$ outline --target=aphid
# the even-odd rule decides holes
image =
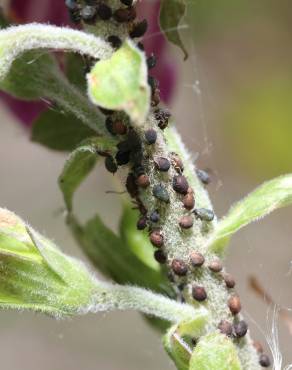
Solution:
[[[157,79],[156,79],[152,76],[149,75],[148,78],[148,84],[150,85],[152,92],[152,93],[159,87],[159,83]]]
[[[120,135],[125,135],[127,132],[127,126],[120,120],[115,120],[112,125],[112,129],[115,134]]]
[[[245,336],[247,332],[248,328],[248,327],[247,323],[243,320],[242,320],[237,323],[234,324],[234,332],[237,337],[240,338]]]
[[[223,334],[224,334],[229,337],[231,337],[233,332],[232,324],[229,321],[225,320],[220,321],[220,322],[218,326],[219,331]]]
[[[186,215],[184,217],[183,215],[179,221],[179,226],[184,229],[188,229],[192,227],[193,225],[193,217]]]
[[[149,237],[152,244],[154,246],[158,248],[161,248],[163,246],[164,242],[164,240],[163,235],[162,235],[160,230],[156,229],[151,232]]]
[[[224,273],[223,276],[224,281],[226,285],[226,287],[231,289],[235,287],[236,283],[232,275],[228,273]]]
[[[230,297],[228,301],[228,306],[232,314],[234,315],[238,314],[241,310],[241,305],[240,298],[236,295],[234,295]]]
[[[152,92],[151,102],[151,106],[153,107],[157,106],[160,102],[160,91],[159,89],[155,89],[153,93]]]
[[[145,137],[147,144],[151,145],[156,143],[157,137],[157,132],[153,129],[149,129],[145,131]]]
[[[172,164],[176,171],[180,173],[183,172],[184,168],[183,162],[182,161],[178,154],[177,154],[173,152],[171,154],[171,160]]]
[[[169,119],[171,116],[172,115],[168,112],[170,111],[160,109],[156,109],[154,113],[155,117],[158,122],[158,125],[160,129],[164,129],[168,126],[169,120]]]
[[[165,203],[169,203],[170,200],[169,195],[167,190],[163,185],[159,184],[158,184],[153,187],[153,191],[152,192],[154,196],[155,197],[161,201]]]
[[[201,181],[202,183],[207,185],[208,184],[210,183],[210,174],[209,176],[208,172],[204,171],[205,170],[196,169],[196,172],[198,177]]]
[[[201,253],[197,252],[193,251],[195,252],[191,252],[190,259],[193,267],[200,267],[204,264],[205,260],[204,256]]]
[[[178,175],[173,178],[173,189],[177,192],[184,195],[187,194],[188,189],[189,187],[187,179],[182,175]]]
[[[112,35],[108,37],[107,40],[111,45],[114,49],[118,49],[122,45],[122,41],[119,37],[115,35]]]
[[[111,156],[107,156],[105,159],[105,166],[108,171],[114,174],[117,170],[118,168],[116,163],[113,157]]]
[[[126,188],[131,197],[135,198],[138,194],[138,188],[135,181],[135,177],[133,173],[129,173],[126,180]]]
[[[137,45],[137,46],[141,51],[145,51],[145,48],[142,42],[138,42]]]
[[[156,167],[159,171],[166,172],[168,171],[170,167],[170,163],[168,159],[163,157],[157,157],[153,159]]]
[[[130,158],[130,151],[125,151],[127,152],[122,151],[118,151],[115,157],[116,161],[119,166],[124,165],[125,165],[129,162]]]
[[[216,258],[216,259],[210,262],[208,266],[209,269],[213,272],[217,273],[221,271],[222,271],[223,267],[223,265],[220,259],[218,258]]]
[[[114,18],[117,22],[122,23],[133,21],[136,17],[136,11],[134,7],[129,7],[127,8],[123,8],[117,9],[114,13]]]
[[[133,4],[133,0],[120,0],[122,4],[126,5],[127,6],[131,6]]]
[[[188,194],[184,195],[182,202],[183,202],[184,208],[186,208],[188,210],[192,210],[194,208],[195,204],[195,199],[193,194],[191,193],[186,193]]]
[[[259,362],[262,367],[269,367],[271,364],[271,362],[269,358],[266,354],[261,354],[260,357]]]
[[[165,254],[162,250],[156,250],[154,253],[154,257],[157,262],[161,264],[165,264],[167,260],[167,258]]]
[[[207,294],[204,287],[199,286],[195,285],[193,285],[192,288],[192,297],[196,300],[200,302],[206,300],[207,298]]]
[[[147,59],[147,63],[148,69],[151,69],[155,67],[157,62],[157,59],[154,54],[151,54]]]
[[[94,22],[96,18],[97,12],[96,8],[93,6],[88,5],[84,7],[83,7],[80,14],[83,21],[87,23],[92,23]]]
[[[171,265],[172,270],[176,275],[180,276],[184,276],[186,275],[188,271],[188,267],[186,263],[183,260],[179,259],[173,259]]]
[[[140,230],[144,230],[146,228],[147,224],[147,218],[145,217],[141,217],[137,222],[137,229]]]
[[[196,217],[202,220],[203,221],[211,222],[214,218],[214,212],[212,210],[204,208],[198,208],[200,209],[196,209],[192,212],[196,215]]]
[[[139,38],[141,37],[147,32],[148,24],[146,19],[145,19],[140,22],[135,23],[132,28],[129,34],[131,38]]]
[[[145,174],[141,174],[141,175],[137,177],[136,182],[136,183],[139,187],[146,188],[150,185],[150,181],[149,177]]]
[[[101,3],[98,7],[98,8],[97,12],[99,17],[103,20],[108,20],[110,19],[112,15],[112,11],[111,7],[110,7],[106,4],[105,3]]]
[[[159,222],[160,218],[160,216],[157,210],[153,211],[150,215],[150,221],[154,223],[155,223]]]

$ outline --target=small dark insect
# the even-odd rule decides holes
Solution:
[[[131,38],[137,38],[141,37],[147,32],[148,24],[146,19],[145,19],[140,22],[138,22],[134,24],[132,29],[129,34]]]
[[[122,45],[122,41],[119,37],[115,35],[112,35],[108,37],[107,40],[111,45],[114,49],[118,49]]]
[[[173,189],[177,192],[184,195],[187,194],[189,186],[187,179],[182,175],[178,175],[173,178]]]
[[[145,49],[145,48],[142,42],[138,42],[137,45],[138,48],[142,51],[146,50]]]
[[[97,11],[95,7],[93,6],[88,5],[82,8],[81,13],[80,13],[82,20],[86,23],[94,23],[95,19],[96,19]]]
[[[160,248],[162,247],[164,243],[164,239],[162,233],[161,235],[161,231],[157,229],[158,230],[154,230],[151,232],[149,237],[152,244],[154,246],[158,248]]]
[[[160,216],[158,212],[159,211],[154,210],[156,211],[153,211],[150,215],[150,221],[154,223],[155,223],[159,222],[160,218]]]
[[[122,4],[126,5],[127,6],[131,6],[133,4],[133,0],[120,0]]]
[[[236,283],[232,275],[228,273],[224,273],[223,276],[223,278],[227,288],[231,288],[230,289],[235,287]]]
[[[202,183],[207,185],[208,184],[209,184],[211,179],[210,178],[210,174],[209,176],[208,172],[204,171],[205,170],[196,169],[196,172],[198,177],[201,181]]]
[[[105,166],[108,171],[114,174],[117,170],[118,168],[116,163],[113,157],[111,156],[107,156],[105,159]]]
[[[127,8],[123,8],[117,9],[114,13],[114,18],[117,22],[122,23],[133,21],[136,17],[136,11],[134,7],[129,7]]]
[[[148,69],[151,69],[155,67],[157,62],[157,59],[154,54],[151,54],[147,59],[147,63]]]
[[[195,204],[195,199],[193,194],[191,193],[187,193],[183,198],[183,203],[184,207],[188,210],[192,210],[194,208]]]
[[[127,152],[122,151],[118,151],[115,157],[116,159],[116,161],[119,166],[124,165],[125,165],[129,162],[130,158],[130,151],[125,151]]]
[[[218,326],[219,331],[223,334],[224,334],[229,337],[231,337],[233,332],[232,324],[229,321],[225,320],[220,321],[220,322]]]
[[[262,367],[269,367],[271,364],[271,362],[269,358],[266,354],[261,354],[260,357],[259,362]]]
[[[138,188],[135,181],[135,177],[133,173],[129,173],[126,180],[126,188],[131,197],[135,198],[138,194]]]
[[[155,89],[153,93],[152,94],[151,101],[151,105],[152,107],[156,107],[160,102],[160,91],[159,89]]]
[[[111,18],[112,14],[112,10],[107,4],[103,3],[101,3],[98,7],[98,8],[97,12],[99,17],[103,20],[109,20]]]
[[[194,267],[200,267],[204,264],[205,260],[204,256],[200,253],[195,251],[191,253],[190,258],[191,262]]]
[[[164,129],[168,126],[169,120],[169,118],[171,117],[171,113],[170,115],[169,111],[161,109],[156,109],[154,113],[156,120],[158,121],[158,125],[160,129]]]
[[[183,162],[182,161],[178,154],[177,154],[173,152],[171,154],[171,160],[172,164],[176,171],[180,173],[183,172],[184,168]]]
[[[149,177],[145,174],[141,174],[136,180],[136,183],[139,187],[146,188],[150,185],[150,181]]]
[[[206,300],[207,298],[207,294],[204,287],[199,286],[195,285],[193,285],[192,290],[192,297],[196,300],[200,302]]]
[[[157,139],[157,132],[153,129],[149,129],[145,131],[145,137],[147,144],[151,145],[155,143]]]
[[[213,272],[217,273],[221,271],[222,271],[223,267],[223,265],[220,259],[218,258],[215,259],[209,263],[208,268]]]
[[[137,229],[140,230],[144,230],[146,228],[147,224],[147,219],[146,217],[142,217],[138,220],[137,225]]]
[[[166,172],[169,170],[170,166],[170,162],[167,158],[161,157],[157,157],[153,159],[156,167],[159,171]]]
[[[186,275],[188,271],[188,267],[186,263],[183,260],[179,259],[173,259],[172,263],[171,264],[172,271],[177,275],[180,276],[184,276]]]
[[[125,135],[127,132],[127,126],[120,120],[115,120],[114,122],[113,120],[112,128],[113,132],[118,135]]]
[[[242,320],[235,324],[234,325],[234,331],[237,337],[240,338],[245,336],[247,332],[248,328],[248,327],[247,323],[243,320]]]
[[[157,80],[152,76],[149,75],[148,78],[148,84],[150,85],[152,92],[153,94],[155,90],[159,87],[159,83],[158,80]]]
[[[152,192],[154,196],[155,197],[161,201],[165,203],[169,203],[170,200],[169,195],[167,190],[163,185],[159,184],[158,184],[153,187],[153,191]]]
[[[193,217],[187,215],[182,217],[181,218],[179,221],[179,226],[184,229],[188,229],[192,227],[193,225]]]
[[[166,255],[165,254],[162,250],[156,250],[154,253],[154,257],[157,262],[161,264],[162,264],[166,263],[167,259]]]
[[[228,306],[232,314],[234,315],[238,314],[241,310],[241,305],[240,298],[236,295],[234,295],[230,297],[228,301]]]
[[[214,212],[211,210],[203,208],[198,208],[200,209],[195,209],[193,212],[196,216],[198,218],[202,220],[202,221],[206,221],[211,222],[214,218]]]

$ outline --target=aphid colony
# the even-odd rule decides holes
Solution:
[[[150,187],[154,198],[166,206],[170,203],[170,195],[166,186],[161,182],[151,185],[150,178],[147,174],[143,165],[143,153],[144,147],[154,146],[158,137],[158,129],[164,130],[167,126],[171,115],[168,111],[157,107],[160,102],[159,82],[149,74],[148,81],[152,93],[151,100],[152,112],[157,123],[157,128],[150,128],[145,130],[144,135],[140,137],[131,126],[127,116],[123,113],[99,108],[106,117],[106,127],[109,133],[120,138],[115,156],[100,152],[105,158],[105,166],[108,171],[114,174],[119,166],[130,165],[131,169],[127,177],[125,186],[129,194],[134,201],[140,213],[137,223],[137,230],[143,230],[149,227],[149,240],[155,248],[154,257],[160,264],[166,264],[167,258],[164,249],[165,238],[160,228],[156,226],[161,220],[159,209],[147,210],[140,198],[140,192]],[[128,24],[128,34],[133,39],[142,37],[147,32],[147,20],[136,21],[136,10],[133,4],[133,0],[120,0],[121,6],[117,9],[113,10],[106,1],[98,0],[64,0],[73,22],[78,23],[82,22],[93,25],[97,20],[109,21]],[[195,218],[200,220],[204,223],[210,223],[214,218],[213,210],[202,208],[195,208],[195,195],[186,178],[183,174],[184,170],[184,165],[179,155],[173,152],[166,157],[153,156],[154,170],[160,173],[168,173],[172,167],[176,173],[171,180],[172,189],[177,195],[187,213],[178,220],[178,226],[182,232],[193,227]],[[181,292],[186,288],[185,277],[190,273],[205,268],[225,282],[226,289],[231,290],[235,287],[235,280],[231,275],[223,271],[222,262],[217,258],[211,261],[206,265],[205,257],[199,252],[194,251],[190,254],[188,262],[178,259],[173,259],[170,263],[169,280],[174,283],[178,281],[177,286]],[[233,323],[226,320],[221,320],[218,325],[218,330],[227,336],[238,340],[246,335],[248,328],[246,321],[236,318],[241,310],[241,303],[237,294],[232,291],[226,304],[234,318]],[[191,287],[191,294],[193,299],[198,302],[205,302],[208,298],[208,293],[203,286],[193,283]],[[259,362],[262,367],[270,367],[270,361],[259,343],[254,343],[259,355]],[[106,40],[116,49],[122,45],[122,39],[117,35],[110,35]],[[203,184],[207,185],[211,181],[208,173],[202,170],[196,170],[197,175]],[[152,53],[147,59],[148,71],[156,66],[156,57]],[[137,45],[140,49],[145,50],[140,40]]]

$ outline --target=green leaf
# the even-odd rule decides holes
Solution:
[[[279,208],[287,206],[292,203],[292,175],[284,175],[269,181],[259,187],[245,198],[233,206],[228,213],[218,224],[213,234],[208,242],[209,249],[216,253],[222,254],[231,236],[240,229],[248,224],[261,218],[267,215],[271,212]]]
[[[114,142],[109,139],[101,138],[93,138],[95,139],[88,140],[81,145],[72,152],[66,162],[62,172],[58,180],[60,188],[63,193],[63,195],[68,212],[72,211],[73,196],[75,192],[80,185],[93,169],[96,163],[97,159],[98,151],[107,152],[111,153],[114,146]]]
[[[76,148],[78,144],[85,139],[95,136],[96,132],[87,127],[77,118],[71,114],[58,112],[53,110],[47,110],[40,115],[33,124],[31,136],[31,140],[54,150],[65,151],[70,151]]]
[[[201,338],[195,348],[191,357],[189,370],[240,370],[242,369],[239,361],[237,353],[236,348],[230,339],[224,335],[216,333],[210,334]]]
[[[65,56],[65,65],[66,75],[69,81],[74,85],[80,90],[85,93],[86,93],[86,89],[87,87],[85,75],[86,61],[85,57],[78,54],[68,53]]]
[[[96,288],[91,275],[80,262],[63,254],[53,243],[36,232],[13,213],[5,209],[0,209],[0,304],[0,308],[28,309],[39,311],[58,317],[74,315],[86,309],[92,302],[92,295]]]
[[[121,237],[125,245],[128,245],[131,251],[147,266],[154,270],[159,271],[161,270],[161,265],[154,259],[153,254],[153,247],[149,240],[147,232],[148,231],[142,232],[138,230],[136,225],[139,214],[138,214],[137,210],[133,210],[130,206],[124,206],[123,213],[121,217],[120,226],[120,231]]]
[[[186,0],[161,0],[160,19],[160,25],[162,30],[165,34],[168,40],[177,46],[183,51],[184,55],[184,59],[187,59],[188,53],[182,41],[178,30],[180,22],[184,16],[186,11]]]
[[[97,62],[88,76],[88,90],[89,96],[93,103],[107,109],[120,110],[124,110],[136,124],[141,125],[143,124],[149,111],[150,105],[150,88],[147,81],[147,68],[144,54],[130,41],[128,40],[110,58],[104,61]]]

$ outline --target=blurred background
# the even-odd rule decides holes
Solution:
[[[177,68],[177,85],[170,105],[179,129],[186,143],[200,167],[210,169],[213,181],[209,189],[218,217],[223,216],[233,202],[240,199],[265,180],[292,171],[292,54],[291,50],[292,14],[292,1],[260,0],[190,0],[187,17],[183,23],[183,36],[187,43],[190,56],[187,62],[183,62],[181,52],[172,46],[169,57]],[[159,337],[137,313],[127,312],[95,315],[59,322],[43,316],[30,313],[0,312],[0,348],[1,366],[7,370],[125,370],[175,369],[163,351]],[[29,141],[29,130],[21,125],[4,104],[0,103],[1,126],[0,145],[0,204],[16,212],[49,237],[54,239],[67,253],[85,259],[66,229],[62,212],[63,202],[56,181],[64,163],[65,155],[50,151]],[[255,276],[278,305],[292,308],[292,208],[279,211],[258,223],[246,228],[233,238],[227,262],[228,270],[236,276],[245,314],[248,318],[253,338],[265,342],[265,335],[269,334],[267,327],[268,305],[251,290],[248,283],[249,276]],[[104,193],[114,187],[113,178],[100,166],[79,190],[76,199],[76,207],[85,220],[99,210],[107,224],[115,228],[118,222],[119,209],[117,196]],[[279,320],[280,344],[285,364],[292,362],[292,338],[287,325]]]

